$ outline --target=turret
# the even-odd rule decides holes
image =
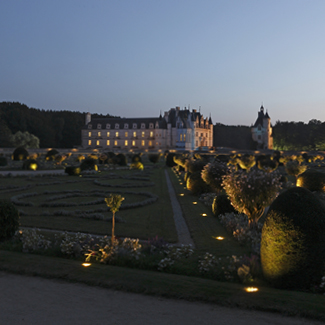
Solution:
[[[91,121],[91,113],[87,112],[86,115],[85,119],[85,123],[86,125],[90,123]]]

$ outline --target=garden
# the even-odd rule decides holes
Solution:
[[[75,153],[64,154],[57,152],[31,155],[27,153],[0,158],[4,171],[26,170],[26,174],[19,176],[10,173],[0,178],[1,207],[0,258],[1,270],[63,279],[124,290],[184,299],[212,302],[224,305],[271,311],[325,320],[325,297],[325,211],[324,202],[325,180],[323,156],[317,154],[251,153],[209,154],[135,154],[93,153],[86,155]],[[166,177],[170,179],[194,245],[179,242],[178,235],[179,230],[174,218]],[[53,170],[52,174],[36,174],[35,170]]]

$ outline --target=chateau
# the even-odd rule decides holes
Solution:
[[[213,146],[213,124],[211,118],[204,118],[202,114],[196,110],[183,109],[177,108],[173,108],[156,118],[107,118],[91,119],[91,114],[87,112],[85,125],[82,129],[82,148],[92,148],[129,151],[130,150],[150,150],[155,151],[171,149],[176,150],[194,150],[204,147],[208,148]]]
[[[273,149],[273,142],[272,129],[270,120],[271,120],[268,114],[268,112],[264,113],[264,109],[263,105],[262,105],[259,112],[258,113],[258,117],[254,125],[251,129],[252,135],[253,140],[257,142],[257,149]]]

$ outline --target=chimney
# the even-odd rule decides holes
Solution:
[[[91,113],[88,112],[86,115],[85,119],[85,123],[86,125],[90,123],[91,121]]]

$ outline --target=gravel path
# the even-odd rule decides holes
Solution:
[[[174,213],[174,219],[177,232],[178,236],[178,244],[182,244],[186,245],[191,244],[195,249],[195,245],[193,240],[190,235],[190,233],[185,220],[183,216],[181,208],[179,203],[174,189],[168,174],[167,170],[165,170],[165,174],[168,188],[171,202],[173,211]]]

